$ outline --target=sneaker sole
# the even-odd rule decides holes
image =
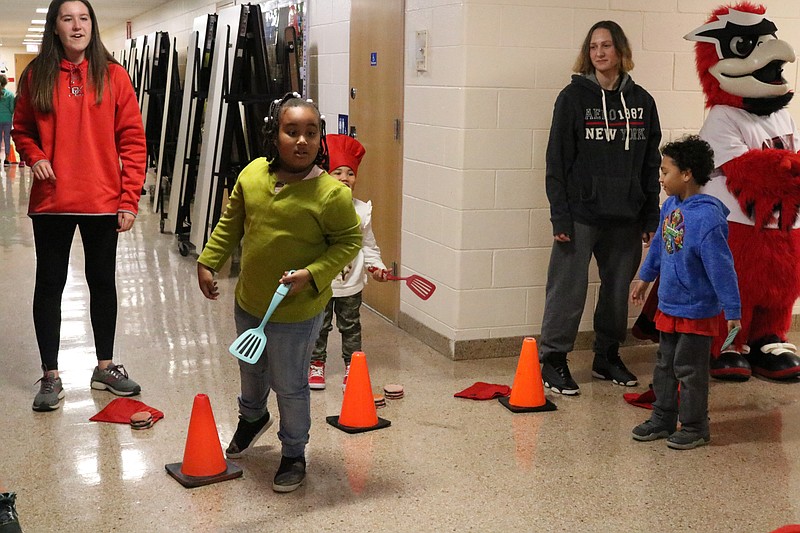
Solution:
[[[312,390],[323,390],[326,388],[326,384],[313,384],[309,383],[309,388]]]
[[[116,389],[109,385],[105,383],[97,381],[93,381],[90,385],[91,388],[95,390],[107,390],[118,396],[134,396],[140,394],[141,390],[140,388],[136,389],[132,391],[123,391]]]
[[[265,425],[253,438],[250,443],[248,447],[238,452],[229,452],[226,450],[225,454],[227,458],[234,459],[240,458],[253,448],[262,435],[272,426],[275,420],[273,416],[270,416],[269,420]]]
[[[560,389],[554,386],[551,386],[548,382],[544,382],[545,387],[549,388],[554,392],[559,394],[571,396],[577,395],[581,394],[579,389]]]
[[[278,485],[273,483],[272,487],[273,491],[280,493],[286,493],[291,492],[299,488],[305,482],[305,476],[300,482],[292,485]]]
[[[52,411],[58,409],[61,405],[65,397],[65,393],[62,389],[57,398],[58,401],[55,404],[49,405],[46,404],[38,405],[34,403],[31,410],[38,412],[47,412]]]
[[[602,374],[592,369],[592,376],[598,379],[610,381],[617,385],[628,387],[633,387],[638,385],[638,380],[633,380],[626,382],[622,382],[614,379],[608,376]]]
[[[684,444],[667,441],[667,446],[672,449],[681,450],[690,450],[702,446],[709,444],[711,438],[707,439],[701,437],[696,440],[689,443]]]
[[[643,436],[638,435],[632,432],[632,438],[637,441],[643,442],[647,442],[665,438],[669,437],[671,433],[667,430],[659,432],[653,433]]]

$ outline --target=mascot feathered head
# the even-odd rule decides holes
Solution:
[[[685,39],[695,41],[696,66],[706,99],[706,106],[723,105],[738,107],[759,115],[768,115],[787,105],[793,95],[787,82],[782,76],[784,63],[795,61],[794,51],[788,43],[777,38],[777,26],[765,16],[765,6],[743,2],[732,6],[723,6],[716,9],[705,24],[686,35]]]

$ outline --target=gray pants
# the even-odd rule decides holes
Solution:
[[[659,349],[653,377],[653,389],[656,397],[651,421],[660,426],[674,427],[679,419],[684,429],[705,437],[709,436],[708,409],[710,352],[713,337],[682,333],[669,333],[661,332]]]
[[[587,295],[590,260],[593,255],[596,259],[600,278],[600,288],[594,314],[595,352],[604,354],[624,341],[627,333],[628,301],[631,282],[640,264],[642,251],[641,240],[642,230],[638,224],[613,227],[597,227],[574,223],[575,230],[569,243],[554,242],[549,264],[544,315],[539,345],[541,358],[557,353],[567,354],[573,350]]]

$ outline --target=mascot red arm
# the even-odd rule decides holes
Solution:
[[[786,335],[791,325],[793,307],[800,294],[800,184],[800,136],[786,106],[794,94],[781,74],[785,63],[795,61],[795,55],[790,44],[777,38],[775,24],[766,18],[764,6],[744,2],[733,6],[717,8],[704,25],[687,35],[686,39],[695,41],[696,64],[709,112],[700,134],[714,149],[716,170],[703,191],[720,199],[729,209],[729,241],[738,277],[742,303],[742,329],[731,347],[719,353],[727,331],[722,328],[712,347],[711,376],[722,380],[746,381],[752,373],[775,380],[800,381],[800,359],[795,346],[787,342]]]

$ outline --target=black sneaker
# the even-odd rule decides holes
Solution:
[[[250,449],[254,446],[257,441],[273,423],[274,420],[267,411],[263,417],[253,422],[249,422],[240,416],[236,431],[226,451],[226,456],[233,459],[240,458]]]
[[[675,427],[658,426],[650,420],[648,420],[632,429],[632,439],[639,441],[651,441],[664,438],[668,438],[675,431]]]
[[[275,475],[272,488],[276,492],[284,493],[294,491],[302,485],[305,479],[305,473],[306,465],[304,456],[293,458],[283,456],[278,470]]]
[[[541,371],[542,379],[545,387],[549,388],[554,392],[565,395],[577,395],[580,391],[578,386],[572,377],[567,364],[566,355],[559,356],[550,356],[543,360]]]
[[[611,349],[607,355],[600,354],[596,353],[594,359],[592,367],[592,373],[593,377],[605,380],[611,380],[614,384],[630,387],[638,385],[638,378],[628,370],[619,355],[617,350]]]
[[[667,438],[667,446],[672,449],[685,450],[693,449],[699,446],[707,445],[710,441],[710,436],[688,431],[684,429],[681,429],[674,433]]]
[[[15,506],[16,493],[10,492],[8,493],[0,493],[0,533],[21,533],[22,531],[20,526],[18,516]]]

